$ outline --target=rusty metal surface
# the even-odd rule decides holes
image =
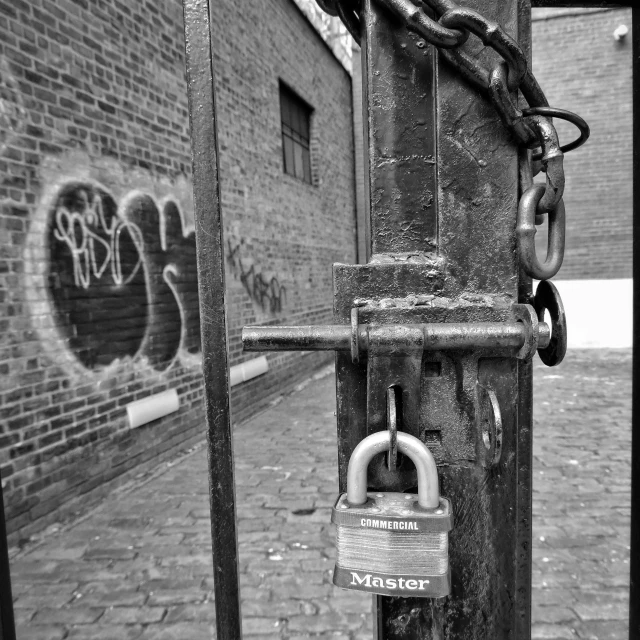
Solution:
[[[428,252],[435,250],[437,225],[435,139],[435,106],[433,89],[435,85],[434,49],[418,35],[403,28],[403,22],[387,11],[371,10],[377,0],[364,0],[366,31],[362,44],[365,69],[363,73],[366,127],[365,138],[368,142],[368,160],[372,169],[368,172],[370,207],[377,212],[370,220],[371,253]]]
[[[184,0],[184,13],[193,175],[194,203],[204,384],[206,389],[205,402],[206,427],[208,450],[213,568],[217,640],[241,640],[241,630],[234,476],[228,372],[224,267],[216,121],[214,76],[213,72],[209,0]]]
[[[379,325],[445,322],[506,322],[511,319],[511,305],[518,301],[518,268],[515,249],[515,224],[518,196],[518,159],[516,146],[492,105],[458,77],[448,64],[438,63],[436,175],[437,224],[436,245],[416,247],[412,224],[408,224],[405,211],[393,218],[394,211],[371,193],[371,226],[379,231],[372,239],[372,260],[367,266],[335,266],[335,322],[348,325],[352,307],[359,306],[359,322]],[[452,595],[439,603],[413,598],[378,597],[378,638],[514,639],[517,606],[516,579],[518,472],[518,361],[512,357],[481,357],[471,349],[459,352],[425,352],[420,364],[419,420],[401,421],[403,429],[427,443],[438,462],[443,496],[451,499],[457,524],[451,534]],[[387,10],[365,1],[365,47],[390,30],[395,37],[384,40],[390,61],[362,75],[377,78],[369,91],[369,135],[382,137],[388,124],[388,111],[374,109],[376,104],[394,105],[394,92],[404,73],[403,60],[412,42]],[[340,478],[343,491],[348,461],[354,446],[368,434],[367,413],[369,368],[365,362],[354,364],[347,352],[337,354],[337,404]],[[494,467],[476,422],[480,414],[477,383],[493,391],[500,407],[503,429],[500,461]],[[382,456],[371,464],[369,480],[371,489],[404,490],[415,486],[415,476],[406,459],[392,475]],[[473,2],[473,7],[501,24],[513,35],[519,34],[516,3],[485,2]],[[370,184],[382,189],[391,177],[370,160]],[[490,57],[477,39],[464,46],[470,56]],[[379,368],[379,387],[392,380],[396,370]],[[403,305],[406,298],[429,299],[430,305]],[[380,239],[380,230],[394,234],[393,241]],[[408,156],[398,145],[393,152],[399,156]],[[402,117],[411,122],[414,114],[404,112]],[[428,218],[432,210],[417,217]],[[424,189],[423,181],[413,186]]]
[[[631,519],[630,584],[630,612],[629,621],[630,637],[640,637],[640,606],[636,606],[640,599],[640,350],[638,346],[640,342],[640,259],[637,252],[640,245],[640,64],[640,38],[632,38],[633,53],[633,148],[634,152],[633,173],[634,180],[633,233],[634,244],[633,281],[634,308],[633,327],[634,348],[633,353],[632,423],[631,480]],[[633,25],[640,25],[640,10],[635,2],[632,12]]]
[[[550,361],[559,360],[566,329],[559,300],[541,295],[534,310],[530,276],[551,277],[560,267],[564,248],[563,157],[545,97],[527,65],[530,24],[520,1],[501,3],[479,0],[460,8],[451,0],[424,0],[438,18],[437,22],[409,0],[364,0],[360,14],[355,0],[322,0],[326,10],[339,14],[355,36],[362,35],[366,107],[370,260],[366,266],[335,265],[334,327],[256,327],[244,332],[245,347],[252,349],[337,349],[338,470],[343,491],[351,455],[368,435],[387,429],[393,413],[399,435],[409,434],[428,444],[438,464],[442,489],[452,501],[459,524],[451,535],[452,596],[438,603],[418,598],[377,597],[377,638],[509,639],[530,637],[530,583],[530,465],[531,461],[530,366],[518,364],[541,349]],[[415,469],[403,458],[389,465],[380,454],[368,467],[367,485],[375,491],[411,491],[417,484]],[[537,221],[548,212],[552,223],[550,255],[543,265],[529,249]],[[535,163],[517,145],[536,146],[541,148]],[[524,112],[513,102],[519,88],[531,109]],[[546,185],[531,184],[541,165],[546,171]],[[551,312],[554,332],[541,322],[545,307]],[[520,197],[519,241],[516,245],[516,216]]]
[[[359,19],[363,37],[368,145],[370,224],[370,259],[368,265],[334,265],[334,327],[256,327],[245,332],[245,345],[252,349],[337,349],[338,456],[341,491],[345,489],[347,466],[354,450],[369,434],[387,429],[390,389],[397,400],[397,428],[429,445],[438,464],[443,491],[452,501],[459,524],[451,535],[452,594],[438,604],[418,598],[378,597],[377,634],[379,638],[513,639],[530,637],[525,625],[530,607],[530,516],[530,366],[518,364],[566,336],[556,313],[553,335],[531,305],[530,263],[521,272],[516,242],[516,216],[521,187],[537,197],[524,197],[528,225],[535,229],[536,216],[551,210],[551,217],[562,223],[561,199],[564,182],[562,155],[554,128],[542,115],[530,114],[526,126],[508,91],[519,86],[529,103],[547,105],[513,37],[524,37],[528,48],[529,18],[516,2],[499,4],[481,0],[462,10],[448,0],[430,1],[444,27],[471,31],[479,37],[453,52],[442,50],[435,69],[436,52],[423,40],[416,39],[416,26],[423,17],[404,0],[365,1]],[[394,471],[379,454],[369,467],[367,483],[372,490],[413,491],[417,482],[414,467],[400,456]],[[546,185],[532,186],[532,161],[516,146],[529,134],[541,146],[541,161],[547,171]],[[482,75],[480,85],[488,84],[493,105],[458,77],[462,69]],[[562,249],[555,234],[552,267],[560,266]],[[487,63],[495,72],[480,73]],[[425,92],[415,79],[429,83]],[[332,2],[340,15],[342,2]]]
[[[498,350],[516,353],[534,337],[536,346],[547,347],[550,339],[550,327],[544,322],[536,323],[535,336],[529,336],[531,330],[521,321],[493,322],[438,323],[407,325],[394,324],[376,325],[365,324],[353,326],[343,325],[276,326],[272,325],[244,327],[242,333],[244,351],[276,351],[319,350],[352,351],[352,343],[356,343],[358,353],[368,352],[372,355],[396,355],[414,352],[469,349],[494,352]]]
[[[518,386],[517,415],[518,428],[517,437],[517,466],[515,553],[515,591],[517,595],[514,606],[515,613],[514,638],[528,640],[531,636],[532,545],[532,475],[533,453],[532,433],[533,417],[532,413],[533,399],[533,367],[531,362],[521,361],[518,365],[517,382]],[[518,40],[527,58],[531,60],[532,51],[531,42],[531,8],[529,0],[517,0],[518,28]],[[518,167],[520,178],[520,193],[531,185],[533,180],[528,153],[521,148],[518,159]],[[520,268],[518,282],[518,299],[522,302],[532,302],[532,279]]]

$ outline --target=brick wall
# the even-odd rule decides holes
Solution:
[[[586,279],[630,278],[632,270],[632,90],[631,10],[566,9],[535,9],[533,13],[533,69],[552,106],[578,112],[591,127],[591,138],[585,146],[565,156],[566,187],[564,199],[567,213],[567,240],[564,264],[558,276],[561,280]],[[567,142],[575,137],[575,127],[555,121],[562,142]],[[620,24],[626,24],[631,32],[624,40],[616,41],[612,34]],[[542,232],[537,239],[540,253],[546,246],[546,234]]]
[[[129,2],[114,0],[1,0],[0,9],[0,463],[8,524],[14,541],[100,497],[115,484],[204,437],[200,350],[181,1]],[[222,198],[225,224],[231,365],[253,356],[241,354],[240,326],[258,322],[303,323],[331,321],[331,262],[354,260],[355,239],[350,78],[291,0],[260,0],[251,3],[215,2]],[[314,186],[283,174],[278,89],[282,79],[313,107],[312,150]],[[270,373],[234,388],[232,400],[236,418],[246,416],[326,359],[327,355],[281,354],[269,357]],[[125,404],[170,388],[180,393],[180,411],[134,430],[128,429]]]

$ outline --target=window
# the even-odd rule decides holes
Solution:
[[[280,97],[284,172],[312,185],[310,157],[310,119],[312,108],[284,85],[280,83]]]

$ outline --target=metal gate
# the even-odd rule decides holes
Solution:
[[[341,17],[363,48],[368,179],[368,262],[364,265],[334,265],[334,325],[325,327],[252,327],[244,331],[245,349],[336,349],[339,474],[341,491],[345,490],[347,465],[355,446],[368,434],[386,429],[415,435],[430,447],[438,463],[443,492],[456,506],[456,523],[451,535],[452,595],[444,600],[376,596],[376,636],[380,638],[496,638],[530,638],[531,563],[531,358],[537,350],[548,365],[563,357],[563,310],[553,286],[544,284],[532,295],[531,276],[546,281],[561,263],[563,223],[561,153],[547,116],[567,116],[548,107],[525,62],[530,56],[530,4],[524,0],[476,0],[473,12],[445,0],[319,0],[324,9]],[[210,21],[216,4],[209,0],[184,0],[207,426],[217,635],[220,640],[241,638],[234,480],[226,341],[224,266]],[[406,461],[393,453],[375,460],[368,481],[370,489],[403,491],[416,486],[415,472]],[[631,600],[638,602],[640,518],[640,437],[633,438]],[[0,511],[0,640],[15,639],[4,518]],[[540,262],[531,243],[537,215],[548,213],[551,223],[550,261]],[[532,159],[525,149],[538,143],[548,186],[532,186]],[[640,391],[640,358],[634,350],[634,432]],[[631,606],[630,638],[640,637],[640,608]],[[634,119],[634,178],[637,173],[640,117]],[[634,116],[638,116],[639,74],[634,72]],[[513,100],[519,87],[528,103],[528,111]],[[640,42],[634,39],[634,71],[640,55]],[[551,327],[542,321],[545,308],[551,314]],[[634,222],[634,237],[640,244],[640,225]]]
[[[525,61],[530,57],[530,3],[477,1],[470,12],[447,0],[416,2],[405,0],[319,0],[322,9],[340,17],[363,49],[368,262],[364,265],[334,265],[334,325],[310,327],[246,327],[242,336],[247,350],[336,349],[338,446],[340,491],[345,491],[347,464],[356,445],[368,434],[393,427],[417,436],[431,448],[437,460],[444,494],[456,505],[456,524],[451,534],[452,596],[442,600],[376,596],[376,636],[380,638],[530,638],[531,568],[531,356],[537,351],[549,366],[561,361],[566,345],[562,305],[553,286],[545,282],[532,294],[531,277],[547,281],[562,262],[564,227],[562,153],[548,117],[572,117],[548,106]],[[215,132],[215,104],[209,23],[216,5],[185,0],[185,9],[202,309],[223,309],[223,271]],[[210,438],[212,522],[219,638],[241,637],[233,499],[231,437],[225,373],[211,364],[225,357],[225,331],[220,312],[204,325]],[[417,485],[413,469],[399,458],[393,463],[380,454],[369,473],[370,489],[404,491]],[[538,260],[532,240],[542,212],[549,212],[551,235],[547,261]],[[542,147],[532,161],[545,164],[547,186],[533,186],[530,147]],[[518,86],[529,105],[513,102]],[[551,328],[542,321],[545,309],[551,314]],[[479,38],[463,45],[470,32]],[[571,118],[585,133],[582,121]]]

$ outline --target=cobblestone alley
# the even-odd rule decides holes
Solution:
[[[213,638],[213,611],[206,462],[205,448],[201,447],[159,467],[156,472],[116,492],[98,508],[73,523],[50,528],[46,536],[13,553],[12,572],[19,640],[99,639],[196,640]],[[536,357],[534,476],[534,584],[533,639],[626,639],[628,603],[631,358],[629,351],[575,351],[556,369],[545,368]],[[333,550],[330,512],[337,488],[333,374],[326,368],[266,411],[236,428],[236,460],[244,632],[251,639],[330,637],[338,640],[371,638],[370,595],[341,591],[331,585]]]

